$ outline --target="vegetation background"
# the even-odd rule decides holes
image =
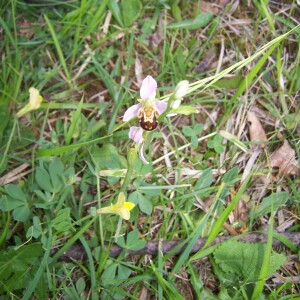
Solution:
[[[174,0],[147,1],[137,0],[28,1],[12,0],[0,2],[1,97],[0,102],[0,289],[1,299],[299,299],[299,199],[300,107],[299,103],[300,71],[299,23],[300,6],[298,1],[238,0],[200,1]],[[160,98],[173,92],[179,80],[190,81],[190,91],[182,100],[183,105],[196,107],[199,113],[165,118],[152,133],[152,141],[145,146],[145,154],[150,163],[146,165],[137,160],[129,183],[126,187],[127,200],[136,204],[128,222],[115,215],[95,215],[95,209],[116,202],[128,167],[126,158],[131,142],[128,138],[129,124],[121,121],[126,108],[136,103],[141,82],[149,74],[157,80]],[[28,103],[30,87],[38,88],[43,98],[42,106],[20,118],[15,114]],[[162,241],[155,244],[155,255],[150,255],[150,241]],[[224,238],[230,236],[245,237],[244,243],[234,238],[226,242]],[[266,233],[263,243],[257,243],[259,232]],[[255,232],[255,239],[249,244],[247,232]],[[197,251],[189,252],[200,241],[204,242]],[[137,251],[146,248],[144,255],[131,255]],[[187,247],[174,256],[183,244]],[[177,248],[170,241],[180,241]],[[278,239],[282,244],[272,248]]]

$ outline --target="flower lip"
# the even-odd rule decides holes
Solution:
[[[139,127],[134,126],[130,127],[129,131],[129,135],[128,135],[131,140],[132,140],[137,144],[139,144],[143,142],[143,139],[144,141],[142,134],[143,136],[143,129],[140,127]]]
[[[157,82],[155,80],[152,76],[148,75],[143,81],[140,90],[140,95],[141,99],[146,100],[148,100],[155,99],[157,86]]]

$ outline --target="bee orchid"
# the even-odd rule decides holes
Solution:
[[[164,101],[155,100],[156,95],[157,83],[152,76],[148,75],[143,81],[140,90],[140,98],[139,103],[132,106],[127,109],[123,117],[124,122],[128,121],[135,117],[139,118],[140,127],[134,126],[130,128],[129,134],[129,138],[138,144],[142,143],[143,139],[143,130],[150,131],[154,130],[158,126],[157,118],[167,109],[168,103]]]

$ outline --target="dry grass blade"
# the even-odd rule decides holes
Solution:
[[[18,180],[24,176],[32,172],[32,169],[28,170],[24,172],[23,171],[29,167],[29,164],[24,163],[18,167],[12,170],[4,176],[0,178],[0,186],[3,186],[7,184]]]

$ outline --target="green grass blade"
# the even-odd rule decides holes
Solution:
[[[95,1],[94,7],[97,7],[97,9],[93,14],[86,31],[86,36],[87,36],[96,30],[99,26],[99,22],[104,15],[105,10],[110,0],[103,0],[99,6],[98,1]]]
[[[44,17],[48,26],[49,29],[52,36],[53,41],[60,60],[62,66],[65,74],[67,78],[70,82],[71,79],[71,76],[67,67],[66,61],[63,54],[60,44],[60,43],[57,36],[53,26],[49,19],[48,19],[47,15],[44,15]]]
[[[273,235],[276,239],[277,239],[287,247],[294,253],[296,254],[298,251],[299,250],[290,240],[279,233],[274,232]]]
[[[39,268],[29,286],[24,295],[22,299],[25,300],[31,299],[31,296],[39,282],[41,278],[42,274],[42,273],[48,264],[48,261],[52,245],[52,235],[51,226],[48,226],[48,237],[46,249],[44,256],[40,264]]]
[[[186,243],[188,243],[185,250],[183,252],[179,258],[172,271],[172,273],[177,273],[185,262],[189,260],[189,256],[192,249],[203,231],[203,230],[208,222],[210,217],[213,213],[213,212],[215,208],[216,199],[213,206],[212,204],[210,210],[204,217],[194,230],[192,234],[191,234],[189,238],[187,238]],[[221,184],[218,190],[218,192],[215,198],[219,200],[219,196],[223,190],[225,184]],[[180,245],[181,248],[184,245]]]
[[[230,102],[233,103],[236,101],[238,97],[242,95],[242,94],[252,82],[255,77],[259,72],[268,58],[274,50],[278,45],[279,42],[278,42],[270,48],[262,57],[251,70],[248,75],[244,78],[242,82],[236,91],[233,97],[231,98]]]
[[[69,145],[55,148],[51,149],[40,149],[37,151],[37,155],[41,157],[42,156],[48,156],[55,155],[59,155],[72,150],[78,149],[84,146],[90,145],[98,142],[107,139],[113,135],[106,135],[106,136],[94,139],[90,141],[79,143]]]
[[[273,46],[276,45],[290,34],[295,31],[300,27],[300,24],[295,27],[286,33],[281,35],[281,36],[275,38],[271,41],[267,43],[263,46],[254,54],[248,58],[245,59],[233,65],[221,72],[213,76],[211,76],[207,78],[199,80],[191,84],[189,89],[187,95],[195,91],[200,90],[199,92],[201,92],[222,78],[226,75],[232,73],[241,69],[260,56],[268,49]],[[163,99],[167,98],[171,95],[169,94],[161,98]],[[201,90],[199,89],[203,87]]]
[[[273,233],[274,217],[273,204],[272,207],[271,214],[269,224],[268,238],[265,250],[263,262],[260,272],[259,276],[258,281],[255,286],[251,299],[254,300],[259,298],[261,294],[262,294],[266,279],[268,275],[268,271],[272,249]]]
[[[84,233],[94,222],[96,220],[97,216],[91,219],[91,220],[81,227],[81,229],[71,238],[66,242],[62,248],[60,248],[52,258],[50,258],[49,264],[52,263],[56,262],[56,261],[65,251],[71,247],[71,245],[75,243]]]
[[[243,183],[233,199],[214,225],[210,234],[208,237],[206,242],[203,248],[205,248],[216,238],[228,217],[231,212],[237,204],[238,203],[247,187],[250,180],[253,172],[251,172]]]
[[[83,101],[84,98],[82,96],[82,98],[77,108],[77,109],[71,119],[71,123],[67,133],[65,141],[66,141],[66,145],[69,145],[71,141],[73,135],[76,128],[76,126],[81,114],[81,112]]]
[[[92,296],[92,300],[97,300],[98,298],[97,287],[97,283],[95,269],[95,265],[92,254],[90,248],[83,235],[79,238],[79,239],[82,244],[84,248],[88,258],[90,274],[91,286]]]

